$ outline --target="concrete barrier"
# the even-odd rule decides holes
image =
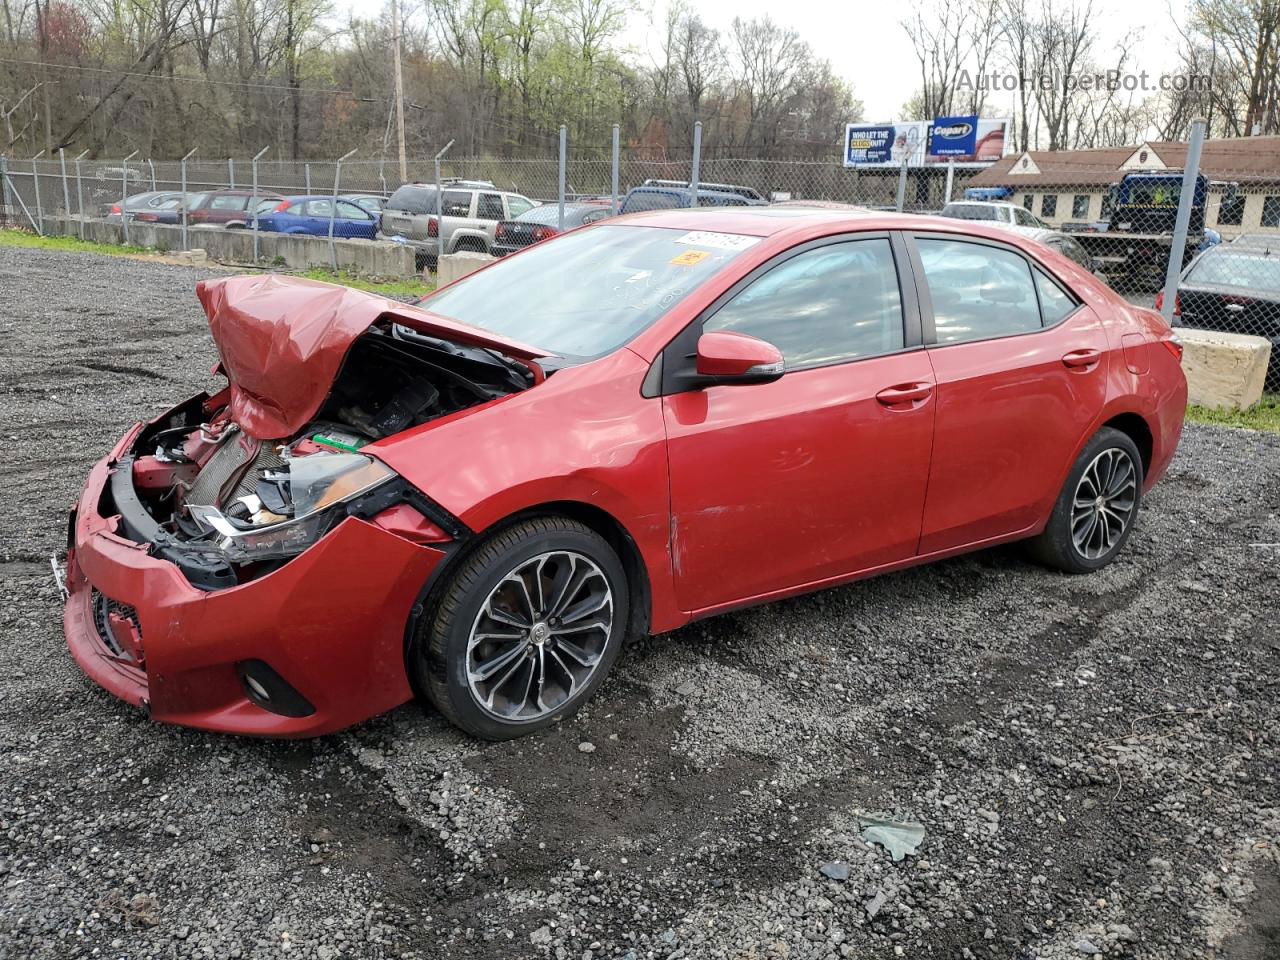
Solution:
[[[367,276],[405,277],[416,274],[412,247],[391,242],[356,239],[335,239],[333,243],[338,269]],[[293,270],[332,266],[328,237],[259,232],[259,265],[278,265]],[[253,230],[188,227],[188,247],[202,249],[210,260],[235,264],[253,264]],[[77,237],[83,235],[84,240],[109,244],[125,244],[124,224],[117,221],[46,216],[43,220],[43,233]],[[182,248],[182,227],[174,225],[129,222],[128,244],[164,252],[180,252]]]
[[[436,279],[437,287],[442,287],[475,271],[495,260],[494,256],[477,252],[469,251],[443,255],[439,258]]]
[[[1178,327],[1175,332],[1183,344],[1182,366],[1187,378],[1190,402],[1210,407],[1247,409],[1261,399],[1272,346],[1269,340],[1258,336]]]

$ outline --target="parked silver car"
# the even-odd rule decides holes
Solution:
[[[538,204],[517,193],[500,190],[487,181],[442,181],[443,238],[441,232],[437,207],[436,188],[433,183],[412,183],[403,185],[392,194],[383,207],[378,235],[379,239],[402,239],[412,245],[420,257],[430,262],[435,260],[442,248],[444,253],[467,251],[490,253],[498,221],[514,219]]]

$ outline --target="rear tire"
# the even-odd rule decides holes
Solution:
[[[601,685],[620,652],[629,619],[629,586],[623,566],[608,542],[584,525],[562,517],[542,517],[523,521],[498,532],[472,552],[440,588],[439,600],[417,631],[408,653],[408,666],[417,685],[444,717],[468,733],[489,740],[507,740],[540,730],[577,711]]]
[[[1138,515],[1143,481],[1143,466],[1139,451],[1131,438],[1119,430],[1105,426],[1097,432],[1084,447],[1070,471],[1044,531],[1028,544],[1032,555],[1045,565],[1073,574],[1094,572],[1111,562],[1127,541]]]

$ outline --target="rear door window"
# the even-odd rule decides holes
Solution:
[[[940,344],[954,343],[996,338],[1041,329],[1039,304],[1029,265],[1023,257],[1011,251],[984,244],[946,239],[917,238],[916,243],[932,303],[936,341]]]
[[[308,216],[330,218],[333,208],[332,200],[327,199],[308,200],[307,207]]]
[[[213,197],[210,208],[219,210],[238,210],[243,211],[246,207],[248,198],[244,196],[230,195],[221,195]]]
[[[460,217],[471,217],[471,203],[473,194],[465,191],[450,191],[446,190],[443,195],[444,199],[444,207],[443,212],[445,216]]]

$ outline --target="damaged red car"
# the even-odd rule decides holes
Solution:
[[[1178,342],[1158,314],[1127,304],[1086,271],[1033,241],[963,221],[793,207],[658,211],[591,225],[502,260],[410,306],[318,282],[264,275],[207,280],[198,285],[227,384],[131,429],[92,470],[70,518],[65,629],[71,652],[90,677],[155,720],[241,734],[302,737],[341,729],[420,696],[467,732],[497,740],[537,730],[578,708],[599,687],[629,636],[672,630],[694,619],[1012,540],[1028,540],[1036,557],[1067,572],[1090,572],[1113,560],[1134,528],[1143,494],[1164,474],[1178,442],[1186,399]]]

